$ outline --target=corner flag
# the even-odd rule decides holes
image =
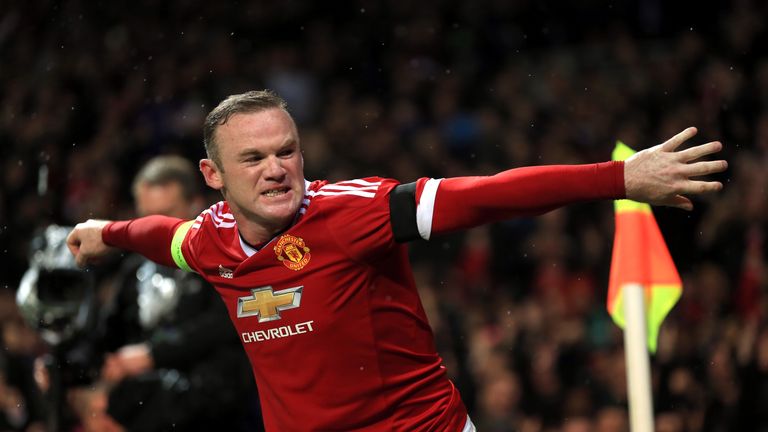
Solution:
[[[651,210],[650,205],[630,200],[615,200],[614,204],[615,212],[615,233],[610,274],[607,308],[614,321],[619,327],[624,328],[625,324],[623,287],[627,284],[637,284],[642,285],[645,295],[648,346],[651,352],[656,352],[659,329],[663,320],[678,300],[682,292],[682,283]],[[612,160],[625,160],[636,152],[618,140],[613,153]]]

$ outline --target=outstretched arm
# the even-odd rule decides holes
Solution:
[[[67,239],[67,245],[75,257],[77,264],[82,267],[109,253],[114,247],[139,253],[149,259],[163,265],[174,267],[176,266],[171,255],[171,243],[177,228],[186,221],[181,219],[158,215],[153,215],[126,221],[119,221],[89,220],[76,226],[69,235]]]
[[[624,162],[609,162],[585,165],[540,166],[519,168],[484,177],[462,177],[442,179],[422,179],[414,184],[398,186],[391,194],[390,203],[393,231],[397,241],[406,241],[420,238],[429,239],[432,233],[444,233],[520,216],[538,215],[568,204],[594,200],[627,198],[656,205],[666,205],[692,210],[692,203],[685,195],[721,190],[723,184],[713,181],[692,180],[692,177],[703,176],[723,171],[728,167],[725,161],[694,161],[699,158],[719,151],[723,146],[718,142],[712,142],[680,151],[675,151],[682,143],[696,134],[696,128],[688,128],[664,143],[637,153]]]

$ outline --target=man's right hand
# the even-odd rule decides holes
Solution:
[[[79,267],[84,267],[95,259],[104,256],[113,249],[102,241],[102,230],[111,221],[90,219],[83,223],[77,224],[67,237],[67,245],[69,249],[74,256],[76,262]]]

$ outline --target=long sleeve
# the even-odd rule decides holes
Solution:
[[[171,244],[176,229],[186,221],[182,219],[158,215],[153,215],[126,221],[117,221],[109,223],[102,231],[102,239],[108,245],[139,253],[149,259],[163,265],[171,267],[177,267],[171,255]]]
[[[416,221],[417,235],[428,240],[433,233],[440,234],[516,217],[538,215],[568,204],[603,199],[621,199],[625,197],[623,162],[614,161],[584,165],[560,165],[527,167],[508,170],[492,176],[464,177],[441,179],[421,179],[417,181],[414,190],[416,205]],[[411,233],[398,237],[405,240],[415,238]],[[400,223],[392,225],[399,226],[408,226]],[[396,229],[400,231],[414,231]]]

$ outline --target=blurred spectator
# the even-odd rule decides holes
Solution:
[[[70,392],[70,400],[78,414],[86,431],[145,431],[221,429],[233,431],[261,431],[260,418],[251,418],[256,405],[255,385],[247,360],[225,310],[213,289],[195,275],[178,270],[164,268],[137,255],[131,255],[125,261],[116,279],[117,284],[113,299],[105,310],[101,338],[107,352],[101,370],[100,381],[89,388],[76,389]],[[137,213],[141,215],[160,214],[177,217],[192,218],[201,211],[200,180],[192,164],[180,156],[164,156],[151,159],[137,174],[133,187]]]
[[[32,358],[42,353],[44,348],[41,340],[26,324],[16,309],[14,297],[9,290],[0,290],[0,325],[4,350],[0,352],[0,431],[11,431],[43,432],[46,412],[42,397],[35,384],[33,378]]]

